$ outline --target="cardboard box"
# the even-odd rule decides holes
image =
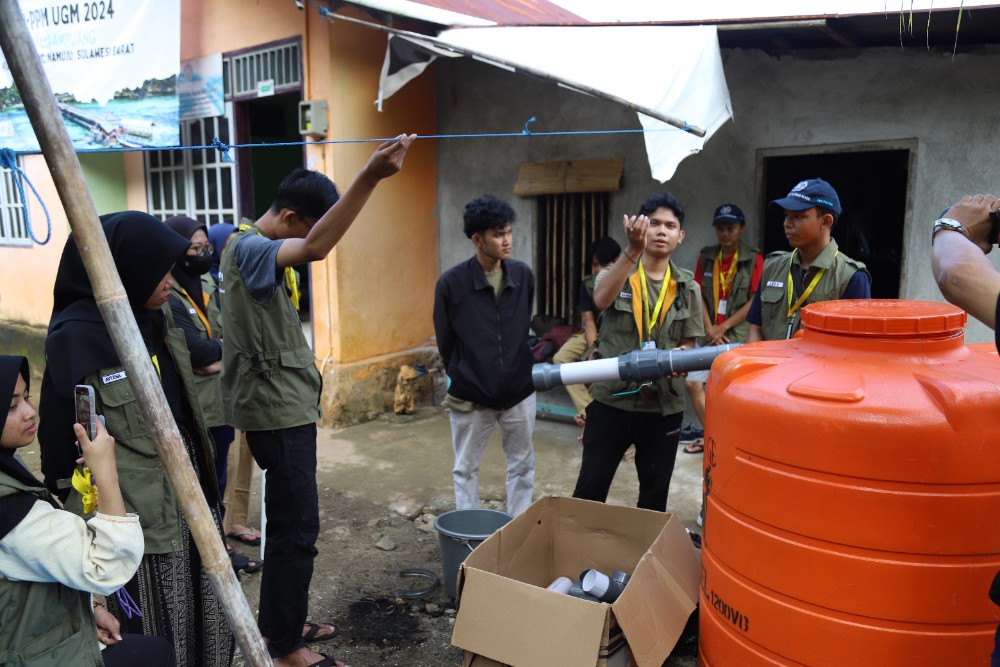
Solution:
[[[698,600],[700,557],[679,519],[675,515],[560,497],[547,497],[539,500],[476,548],[459,569],[458,608],[452,644],[501,664],[519,667],[602,667],[627,664],[629,652],[638,667],[660,667],[673,648]],[[576,579],[581,571],[592,567],[606,573],[618,570],[632,573],[631,581],[614,605],[591,602],[545,590],[558,575]],[[467,656],[465,660],[476,667],[481,663]]]

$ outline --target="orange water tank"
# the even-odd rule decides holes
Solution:
[[[743,346],[717,359],[709,379],[705,459],[705,512],[700,617],[700,661],[708,667],[775,665],[906,667],[965,667],[988,664],[1000,611],[986,595],[1000,564],[1000,358],[992,345],[964,345],[965,313],[947,304],[906,301],[836,301],[810,305],[802,314],[804,333],[800,338]]]

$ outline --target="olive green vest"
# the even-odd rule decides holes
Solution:
[[[191,320],[203,339],[222,339],[222,327],[221,314],[216,293],[217,287],[214,280],[206,273],[202,278],[202,291],[208,299],[206,317],[211,328],[211,335],[198,314],[179,285],[175,283],[172,292],[187,309]],[[194,374],[194,379],[201,408],[203,410],[207,425],[211,427],[226,425],[222,400],[221,373],[215,373],[210,375]]]
[[[593,389],[593,399],[612,407],[631,412],[658,413],[664,416],[681,412],[685,409],[684,378],[660,378],[638,392],[615,396],[619,392],[630,392],[638,387],[636,383],[621,381],[596,382]],[[672,304],[663,304],[668,310],[655,338],[657,350],[669,350],[677,346],[682,338],[685,322],[692,318],[700,332],[703,328],[700,296],[691,272],[678,267],[670,261],[671,275],[677,283],[676,296]],[[626,281],[611,306],[604,310],[599,335],[598,353],[601,357],[612,358],[641,347],[633,310],[632,285]]]
[[[157,453],[154,440],[137,403],[137,396],[123,366],[101,369],[87,376],[83,382],[95,388],[97,414],[103,415],[108,432],[116,439],[116,458],[120,487],[127,511],[138,514],[144,537],[144,553],[153,554],[175,552],[181,548],[180,510],[177,498],[162,461]],[[183,330],[174,326],[169,304],[163,306],[168,324],[167,347],[182,381],[185,397],[191,407],[196,432],[190,434],[199,453],[198,463],[203,479],[202,487],[214,490],[214,496],[208,499],[210,504],[219,500],[216,473],[214,464],[215,448],[199,403],[197,387]],[[82,495],[71,489],[64,508],[83,517]],[[66,483],[60,479],[60,487]]]
[[[786,338],[788,326],[788,281],[791,252],[775,252],[766,257],[760,286],[762,331],[764,340],[780,340]],[[812,303],[839,299],[844,292],[849,282],[857,271],[866,271],[865,265],[839,252],[836,241],[832,239],[812,263],[810,267],[823,268],[825,272],[810,295],[794,315],[792,335],[801,328],[801,309]],[[800,266],[798,253],[795,253],[794,264]]]
[[[750,288],[756,257],[759,251],[741,242],[738,251],[738,262],[727,302],[726,316],[730,316],[744,306],[751,298]],[[709,321],[714,325],[716,320],[714,289],[714,264],[722,246],[716,245],[702,248],[700,252],[700,263],[702,271],[701,282],[701,290]],[[727,336],[733,344],[745,342],[749,326],[745,320],[728,331]]]
[[[279,286],[265,303],[259,303],[251,296],[244,283],[236,261],[236,250],[240,243],[258,232],[254,229],[239,231],[224,254],[220,270],[220,285],[223,296],[223,321],[226,333],[223,355],[222,384],[226,423],[238,429],[252,431],[269,430],[294,427],[315,422],[321,417],[320,398],[322,382],[312,351],[305,338],[298,315],[285,288]]]
[[[63,667],[67,665],[86,667],[104,667],[98,643],[89,594],[55,583],[13,581],[0,577],[0,665],[7,667]],[[30,493],[48,502],[48,492],[42,489],[29,487],[0,471],[0,497],[22,492]]]

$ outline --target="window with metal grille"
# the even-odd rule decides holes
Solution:
[[[0,169],[0,245],[9,246],[30,246],[32,242],[27,229],[24,204],[20,197],[13,172],[9,169]],[[18,167],[22,164],[22,158],[18,156]]]
[[[608,234],[609,192],[588,192],[584,193],[550,194],[538,196],[537,254],[535,265],[537,289],[536,300],[538,313],[564,318],[566,322],[580,325],[577,299],[581,282],[591,271],[589,252],[593,242]]]
[[[147,203],[150,214],[162,218],[178,215],[185,215],[210,225],[220,222],[237,223],[236,198],[236,175],[233,163],[223,162],[220,154],[216,149],[178,150],[146,152]],[[220,116],[181,122],[181,146],[210,145],[214,136],[224,143],[230,143],[231,123],[229,118]]]
[[[275,92],[298,88],[302,85],[301,45],[299,39],[294,41],[278,44],[228,56],[223,60],[224,78],[224,92],[227,100],[250,96],[256,97],[258,93],[258,82],[272,80]]]

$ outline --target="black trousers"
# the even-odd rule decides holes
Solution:
[[[676,456],[684,412],[663,416],[658,414],[630,412],[611,407],[593,400],[586,409],[586,422],[583,435],[583,454],[581,467],[573,497],[605,502],[613,479],[624,454],[631,444],[635,444],[636,452],[634,461],[639,481],[638,508],[666,511],[668,493]]]
[[[175,652],[172,644],[161,637],[132,634],[123,634],[121,641],[104,649],[101,653],[105,667],[176,667],[176,662]]]
[[[271,431],[246,431],[248,446],[255,460],[265,473],[266,540],[261,584],[258,623],[262,635],[268,638],[268,649],[271,657],[282,657],[305,645],[301,635],[308,611],[308,594],[317,550],[315,546],[319,530],[318,499],[316,480],[316,424],[306,425]]]

